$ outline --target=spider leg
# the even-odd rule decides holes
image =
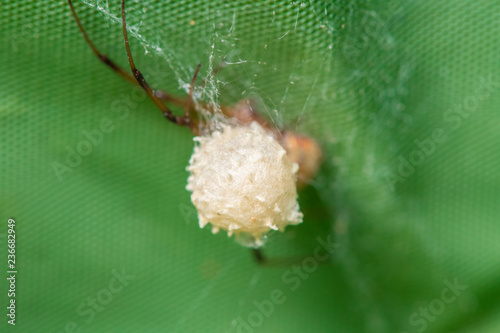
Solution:
[[[94,54],[105,64],[125,79],[137,85],[136,79],[122,68],[111,60],[105,55],[100,52],[92,42],[83,27],[76,13],[73,5],[72,0],[68,0],[72,14],[74,17],[78,26],[84,37],[87,43],[91,48]]]
[[[126,71],[120,66],[110,59],[105,54],[101,53],[93,43],[87,34],[78,16],[77,15],[73,5],[72,0],[68,0],[72,14],[77,24],[87,43],[99,60],[109,67],[118,74],[128,81],[134,84],[142,87],[157,106],[163,113],[168,120],[181,125],[188,125],[189,120],[186,120],[186,114],[184,118],[174,117],[170,109],[158,100],[161,99],[185,108],[187,102],[184,98],[176,97],[161,91],[154,91],[148,85],[149,91],[141,84],[141,81],[134,75],[132,75]],[[128,39],[126,45],[128,49]],[[126,36],[126,30],[125,32],[125,38]],[[152,93],[153,97],[150,97]],[[145,83],[143,77],[142,79]]]
[[[162,102],[156,95],[152,89],[146,81],[142,74],[136,67],[130,49],[126,26],[125,4],[125,0],[122,0],[122,25],[125,45],[131,71],[138,83],[167,119],[172,122],[182,126],[190,126],[190,120],[189,116],[179,117],[174,115],[170,109],[162,103]]]
[[[251,249],[253,257],[256,263],[261,266],[270,267],[289,267],[293,265],[301,265],[304,259],[309,258],[314,258],[314,255],[298,257],[280,258],[269,258],[264,255],[261,249]],[[330,260],[326,259],[327,260],[318,261],[317,260],[318,264],[323,264],[330,263]]]
[[[187,101],[185,104],[185,117],[188,118],[189,118],[189,114],[193,104],[192,93],[193,95],[194,85],[201,66],[201,63],[199,63],[196,69],[190,85],[190,88]]]
[[[253,256],[257,264],[262,265],[264,265],[266,262],[267,261],[263,254],[263,252],[259,249],[251,249]]]

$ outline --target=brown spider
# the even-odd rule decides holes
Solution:
[[[73,7],[72,0],[68,0],[73,15],[83,36],[95,55],[105,64],[125,79],[132,83],[141,87],[162,113],[166,119],[175,124],[189,128],[193,134],[199,135],[204,124],[197,113],[192,97],[194,86],[201,64],[198,65],[191,81],[188,97],[177,97],[159,90],[155,90],[151,88],[142,74],[136,67],[130,49],[126,26],[125,0],[121,1],[122,26],[125,46],[131,71],[131,74],[126,71],[98,50],[87,35]],[[322,155],[321,150],[317,142],[312,138],[283,129],[278,129],[270,124],[266,119],[254,110],[251,101],[245,99],[239,102],[234,106],[220,106],[221,112],[228,118],[234,119],[240,126],[248,126],[255,121],[270,134],[284,149],[290,161],[298,165],[297,180],[297,187],[302,187],[308,184],[316,174],[320,164]],[[184,114],[180,116],[175,115],[167,105],[168,103],[184,108]],[[262,264],[265,260],[262,254],[258,249],[254,249],[254,255],[258,262]],[[201,107],[211,113],[215,112],[213,107],[207,103],[200,103]]]

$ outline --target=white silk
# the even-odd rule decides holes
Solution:
[[[241,239],[254,239],[244,245],[255,246],[262,246],[262,235],[273,229],[282,231],[287,225],[301,223],[303,217],[297,201],[296,182],[297,164],[291,162],[282,146],[257,123],[253,122],[249,127],[238,127],[224,126],[222,131],[216,131],[208,136],[195,137],[194,140],[199,143],[195,148],[187,169],[191,174],[186,188],[192,192],[191,199],[198,211],[200,227],[203,227],[210,222],[214,233],[220,229],[227,230],[229,236],[234,233],[239,235]]]

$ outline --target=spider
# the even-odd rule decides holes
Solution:
[[[318,143],[312,138],[273,126],[255,110],[250,101],[245,99],[232,106],[220,106],[221,111],[231,125],[224,125],[207,135],[204,128],[208,121],[201,119],[193,101],[193,90],[201,65],[199,63],[192,78],[187,97],[179,97],[151,88],[141,72],[137,69],[130,49],[126,26],[125,0],[121,2],[122,27],[125,46],[131,73],[129,73],[97,49],[87,34],[75,11],[72,0],[68,0],[72,14],[85,40],[99,60],[125,79],[135,85],[141,87],[167,120],[179,126],[187,127],[194,135],[199,144],[195,149],[188,168],[190,172],[187,189],[193,192],[191,198],[199,213],[200,227],[209,222],[213,225],[213,232],[217,232],[220,228],[227,230],[230,236],[233,232],[241,236],[247,246],[251,246],[256,261],[261,264],[269,263],[259,248],[262,244],[260,237],[271,229],[282,230],[287,224],[297,224],[303,220],[298,207],[296,190],[307,185],[315,175],[320,165],[322,154]],[[184,109],[184,114],[180,116],[173,113],[167,104],[175,105]],[[206,102],[198,105],[213,114],[215,109]],[[217,168],[228,168],[222,176]],[[205,170],[218,171],[211,173]]]

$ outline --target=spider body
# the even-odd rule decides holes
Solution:
[[[199,212],[200,227],[208,222],[212,223],[214,232],[221,228],[233,233],[249,235],[254,241],[246,244],[255,247],[262,245],[261,236],[270,230],[283,230],[286,225],[300,223],[302,218],[297,201],[296,187],[301,187],[309,183],[315,175],[321,161],[321,150],[317,142],[312,138],[289,131],[276,128],[255,110],[250,100],[243,100],[232,106],[220,106],[221,111],[225,116],[228,123],[210,133],[209,121],[199,116],[197,108],[201,108],[209,113],[215,113],[213,105],[201,102],[195,106],[192,97],[195,82],[200,66],[198,66],[192,79],[189,92],[187,97],[179,97],[151,88],[142,74],[136,67],[130,50],[126,27],[125,0],[122,0],[122,25],[124,38],[131,74],[98,51],[85,32],[75,11],[71,0],[68,1],[73,15],[86,41],[96,56],[105,64],[125,79],[141,87],[162,113],[166,119],[177,125],[188,127],[196,137],[198,142],[188,168],[191,173],[188,183],[187,189],[192,191],[192,200]],[[183,116],[177,116],[169,109],[168,104],[178,106],[184,109]]]

